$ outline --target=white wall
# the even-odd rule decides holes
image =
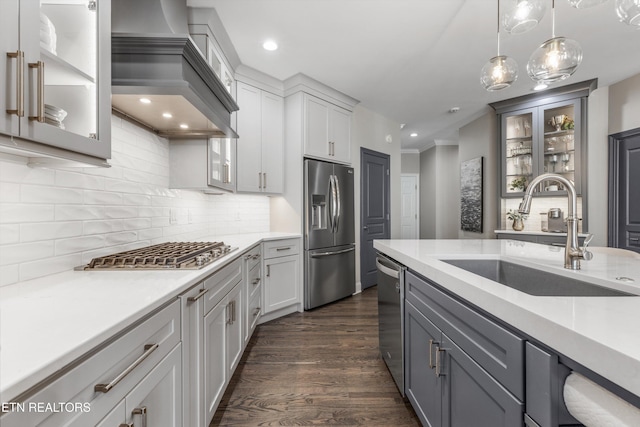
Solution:
[[[627,79],[610,86],[609,93],[609,123],[608,132],[612,134],[640,127],[640,73]]]
[[[57,170],[28,167],[22,163],[0,160],[0,285],[5,285],[67,270],[89,262],[93,257],[168,241],[183,241],[231,234],[269,231],[269,202],[267,197],[236,195],[205,195],[201,192],[169,189],[169,142],[116,117],[112,117],[112,167],[108,169],[93,168]],[[170,210],[176,211],[178,224],[170,224]]]
[[[401,174],[420,174],[420,152],[414,153],[401,153]]]
[[[437,145],[421,153],[420,184],[420,210],[421,216],[420,229],[421,239],[451,239],[458,238],[458,230],[460,226],[460,170],[457,145]]]
[[[463,231],[458,227],[458,237],[463,238],[495,238],[495,231],[498,214],[498,199],[500,194],[498,176],[500,158],[498,157],[499,145],[497,118],[495,113],[491,112],[462,127],[459,131],[459,163],[479,157],[483,157],[483,233]]]

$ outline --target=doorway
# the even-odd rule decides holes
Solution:
[[[363,290],[377,284],[376,252],[373,246],[373,239],[390,239],[390,156],[365,148],[361,148],[361,186],[360,233],[360,277]]]
[[[419,239],[419,174],[401,174],[401,239]]]
[[[640,182],[640,128],[631,130],[609,136],[609,215],[608,246],[640,252],[640,186],[636,183]]]

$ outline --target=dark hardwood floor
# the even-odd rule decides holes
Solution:
[[[403,400],[378,351],[377,291],[374,286],[357,295],[311,311],[293,314],[258,326],[251,339],[239,365],[212,421],[211,426],[285,426],[308,425],[373,426],[420,426],[419,422],[409,403]]]

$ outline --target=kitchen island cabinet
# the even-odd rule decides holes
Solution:
[[[0,58],[0,80],[7,93],[0,98],[0,133],[8,138],[0,138],[0,150],[31,158],[31,164],[56,164],[55,159],[108,167],[105,159],[111,158],[111,72],[110,1],[86,2],[58,2],[31,0],[11,0],[2,2],[3,23],[0,27],[0,46],[5,53]]]
[[[570,370],[581,373],[605,389],[640,408],[640,345],[634,338],[640,304],[640,265],[634,259],[596,254],[593,260],[583,263],[580,271],[564,270],[563,253],[545,245],[505,240],[375,240],[374,248],[406,266],[412,274],[445,296],[421,306],[413,297],[406,297],[407,316],[406,320],[405,353],[408,368],[407,375],[407,395],[416,402],[416,411],[426,413],[431,404],[445,408],[436,419],[436,425],[449,425],[446,416],[448,405],[445,400],[464,402],[464,397],[453,394],[455,384],[443,392],[441,402],[429,401],[425,393],[433,393],[427,385],[440,389],[457,376],[461,384],[474,383],[476,387],[493,383],[494,390],[488,394],[510,398],[499,401],[506,405],[509,399],[524,403],[529,417],[541,426],[549,426],[548,420],[563,420],[560,425],[575,422],[565,417],[557,386]],[[443,262],[443,260],[498,259],[630,293],[630,296],[586,297],[534,296],[514,289]],[[488,357],[487,351],[477,352],[477,332],[482,330],[481,321],[472,322],[461,332],[451,324],[462,317],[447,309],[446,316],[433,315],[444,308],[446,299],[453,301],[498,326],[527,345],[526,355],[512,358],[520,363],[501,362],[491,367],[500,358]],[[432,348],[434,360],[436,346],[445,352],[441,356],[444,378],[440,387],[428,361],[430,339],[434,341]],[[524,374],[524,390],[545,396],[531,402],[521,386],[514,386],[513,379],[519,378],[522,384]],[[467,392],[482,401],[482,388]],[[495,346],[481,345],[487,349],[506,349],[504,343]],[[532,376],[551,379],[533,384]],[[635,281],[623,281],[614,279],[622,276]],[[542,351],[532,353],[530,344]],[[476,373],[486,378],[472,380]],[[524,419],[520,418],[514,425],[521,425]],[[417,343],[406,343],[415,338],[419,339]],[[483,410],[497,402],[481,406]],[[511,365],[516,370],[509,372]]]

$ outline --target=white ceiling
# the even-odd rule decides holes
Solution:
[[[519,65],[519,78],[511,88],[491,93],[481,87],[479,77],[481,68],[496,52],[497,1],[491,0],[189,0],[188,5],[215,8],[243,64],[282,80],[301,72],[357,99],[367,108],[406,125],[402,133],[402,148],[421,149],[439,140],[457,140],[458,129],[488,111],[488,103],[528,94],[534,85],[526,73],[526,62],[534,49],[551,36],[551,0],[544,18],[534,30],[516,36],[501,32],[501,53],[513,57]],[[614,11],[614,0],[592,8],[579,10],[571,7],[567,0],[556,0],[556,35],[576,39],[583,48],[583,60],[575,75],[553,87],[598,78],[598,87],[610,85],[640,72],[640,31],[618,21]],[[276,40],[280,47],[275,53],[266,51],[260,46],[267,37]],[[448,113],[451,107],[460,107],[459,113]],[[410,132],[417,132],[419,136],[411,139]],[[500,0],[503,10],[508,0]]]

